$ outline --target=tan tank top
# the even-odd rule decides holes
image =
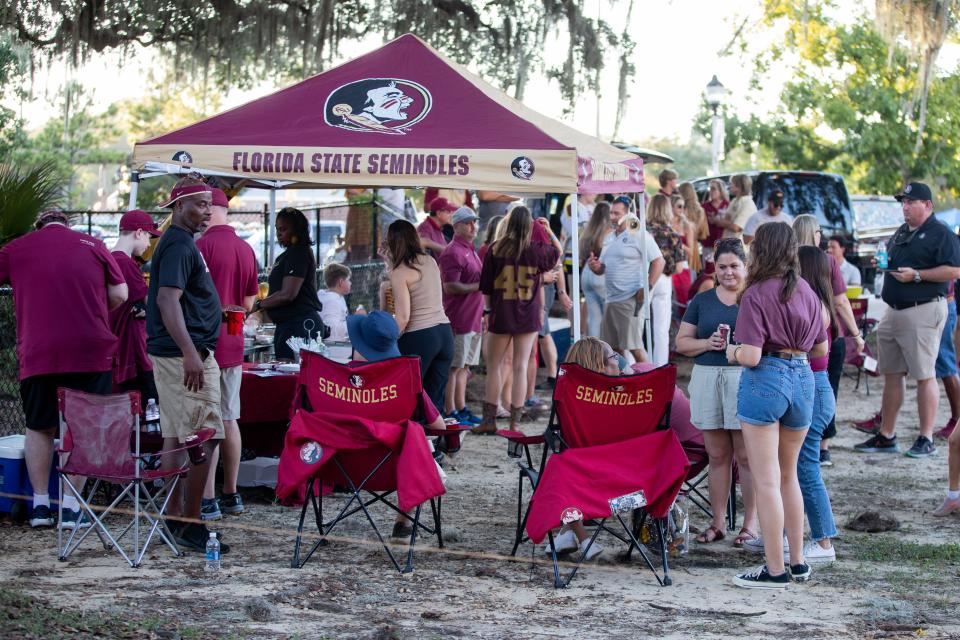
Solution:
[[[415,282],[409,284],[410,302],[410,318],[404,332],[408,333],[429,328],[441,324],[450,323],[444,312],[442,301],[442,286],[440,272],[437,262],[431,256],[420,256],[416,265],[421,277]]]

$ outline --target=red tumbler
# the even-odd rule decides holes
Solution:
[[[232,336],[241,335],[245,315],[243,311],[238,311],[231,310],[226,311],[227,325],[227,333]]]

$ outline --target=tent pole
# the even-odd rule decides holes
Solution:
[[[136,208],[140,175],[139,171],[133,171],[131,174],[131,187],[128,204],[128,210],[132,210]]]
[[[648,352],[648,357],[652,359],[653,342],[652,329],[652,325],[650,315],[650,307],[652,295],[652,290],[649,285],[649,278],[648,274],[642,274],[644,281],[646,291],[642,306],[642,316],[644,319],[644,330]],[[645,236],[647,232],[646,219],[646,202],[643,191],[635,194],[637,201],[637,210],[642,232]],[[647,265],[646,245],[646,241],[641,244],[641,258],[643,263]],[[669,277],[664,274],[659,277]]]
[[[579,341],[581,334],[580,285],[579,228],[579,213],[577,193],[572,193],[571,206],[571,222],[572,278],[572,291],[571,296],[573,304],[572,312],[573,326],[573,342]]]
[[[269,194],[269,222],[267,231],[268,245],[268,254],[267,259],[269,264],[273,265],[275,257],[275,236],[276,214],[276,189],[270,189]]]

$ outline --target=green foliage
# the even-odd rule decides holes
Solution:
[[[791,68],[791,79],[782,90],[779,107],[767,117],[742,117],[728,111],[725,115],[727,149],[737,148],[769,153],[777,168],[833,171],[845,175],[851,192],[892,193],[910,179],[925,179],[939,188],[939,201],[960,196],[960,117],[955,106],[960,86],[960,68],[933,79],[929,87],[926,124],[919,150],[915,150],[920,108],[917,98],[917,64],[902,48],[891,48],[865,17],[849,25],[836,24],[819,9],[784,1],[767,0],[766,11],[767,23],[785,29],[784,40],[757,57],[755,87],[764,86],[763,78],[773,64],[785,65],[788,50],[797,58]],[[709,113],[704,106],[694,128],[709,137]]]
[[[55,207],[60,199],[60,181],[54,164],[49,162],[30,167],[16,164],[8,161],[0,163],[0,245],[31,230],[36,217],[42,212]]]

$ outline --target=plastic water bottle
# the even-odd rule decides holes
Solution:
[[[205,566],[205,572],[220,572],[220,545],[215,532],[210,532],[209,538],[206,545]]]
[[[888,267],[888,256],[885,242],[881,241],[878,245],[876,253],[876,260],[878,269],[886,270]]]
[[[145,417],[146,421],[150,422],[159,420],[160,416],[159,408],[155,399],[150,397],[145,412]]]

